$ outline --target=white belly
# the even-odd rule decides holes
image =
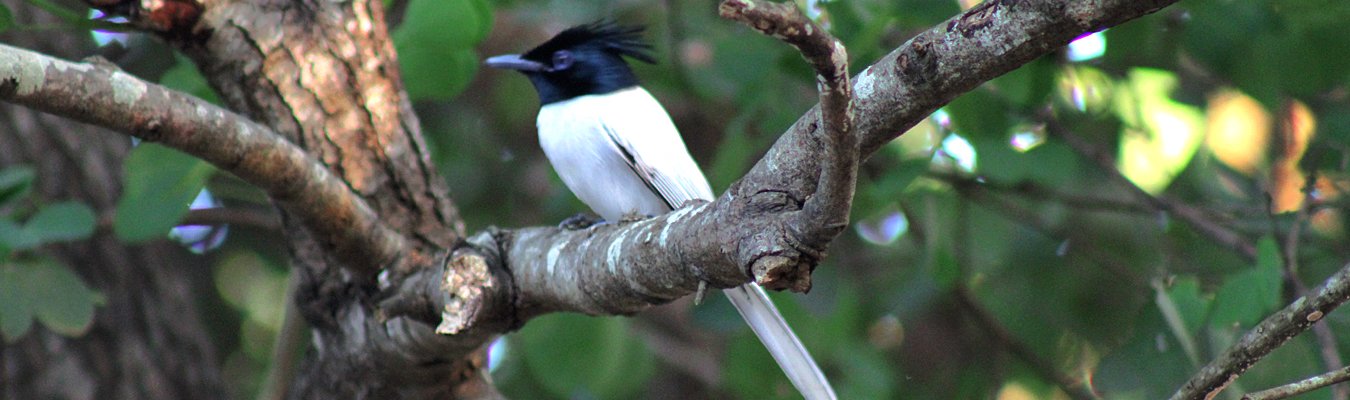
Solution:
[[[621,111],[610,109],[593,95],[543,106],[538,117],[540,145],[555,170],[568,188],[597,214],[609,221],[617,221],[630,214],[657,215],[670,211],[667,205],[631,168],[606,133],[602,114]]]

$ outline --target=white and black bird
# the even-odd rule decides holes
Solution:
[[[688,152],[674,124],[662,106],[642,87],[623,57],[654,63],[649,45],[641,40],[642,27],[623,27],[611,23],[599,22],[570,28],[523,54],[491,57],[485,63],[491,67],[515,70],[526,75],[538,93],[541,105],[537,121],[540,146],[566,186],[596,213],[610,221],[618,221],[628,215],[662,215],[692,199],[714,200],[710,186]],[[836,396],[821,371],[760,286],[752,283],[723,291],[806,399],[832,399]]]

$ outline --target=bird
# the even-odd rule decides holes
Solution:
[[[710,185],[688,151],[676,127],[662,105],[641,85],[625,58],[655,64],[650,45],[642,39],[643,26],[625,26],[604,20],[567,28],[541,44],[521,54],[507,54],[487,58],[486,66],[522,72],[535,87],[541,105],[537,118],[538,143],[560,178],[576,197],[607,221],[621,221],[634,216],[653,216],[669,212],[692,200],[715,200]],[[772,355],[794,386],[809,400],[837,398],[821,370],[760,286],[749,283],[723,291]]]

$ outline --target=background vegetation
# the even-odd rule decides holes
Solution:
[[[845,398],[1064,398],[1063,385],[1086,384],[1111,398],[1161,399],[1253,325],[1347,263],[1350,258],[1346,209],[1350,187],[1350,70],[1341,66],[1350,50],[1350,3],[1331,0],[1263,1],[1192,0],[1088,38],[965,94],[865,163],[849,232],[834,243],[809,295],[776,295],[779,305]],[[554,176],[534,141],[536,95],[521,76],[478,67],[489,54],[522,52],[566,27],[603,17],[646,26],[661,64],[634,66],[645,85],[666,105],[716,190],[738,178],[774,139],[816,101],[811,72],[791,49],[717,17],[712,2],[686,0],[586,2],[519,0],[415,0],[390,2],[402,72],[441,171],[470,228],[553,224],[584,209]],[[112,229],[127,242],[159,240],[188,212],[188,203],[224,205],[242,214],[227,228],[175,230],[173,235],[210,262],[214,289],[198,293],[235,397],[251,398],[262,386],[286,312],[287,258],[264,195],[198,161],[155,145],[133,150],[116,216],[100,217],[79,203],[40,204],[28,196],[35,174],[21,166],[0,170],[0,332],[11,342],[38,328],[80,336],[103,300],[64,265],[35,250],[45,243],[79,240],[97,229]],[[713,296],[692,309],[686,300],[632,319],[555,315],[535,320],[494,347],[494,378],[505,394],[517,398],[646,398],[687,394],[721,397],[795,396],[786,380],[724,299]],[[837,0],[810,5],[848,47],[859,70],[912,37],[972,5],[962,1]],[[1267,388],[1337,368],[1350,343],[1350,317],[1339,311],[1327,316],[1324,329],[1295,338],[1234,384],[1244,390]],[[213,96],[191,64],[151,38],[132,35],[93,50],[136,75],[208,98]],[[69,23],[54,28],[15,20],[0,6],[0,30],[88,36],[84,9],[32,0]],[[1304,398],[1333,398],[1325,389]]]

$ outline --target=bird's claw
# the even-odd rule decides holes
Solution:
[[[591,214],[585,213],[579,213],[566,219],[559,223],[558,227],[569,230],[578,230],[605,223],[603,219]]]

